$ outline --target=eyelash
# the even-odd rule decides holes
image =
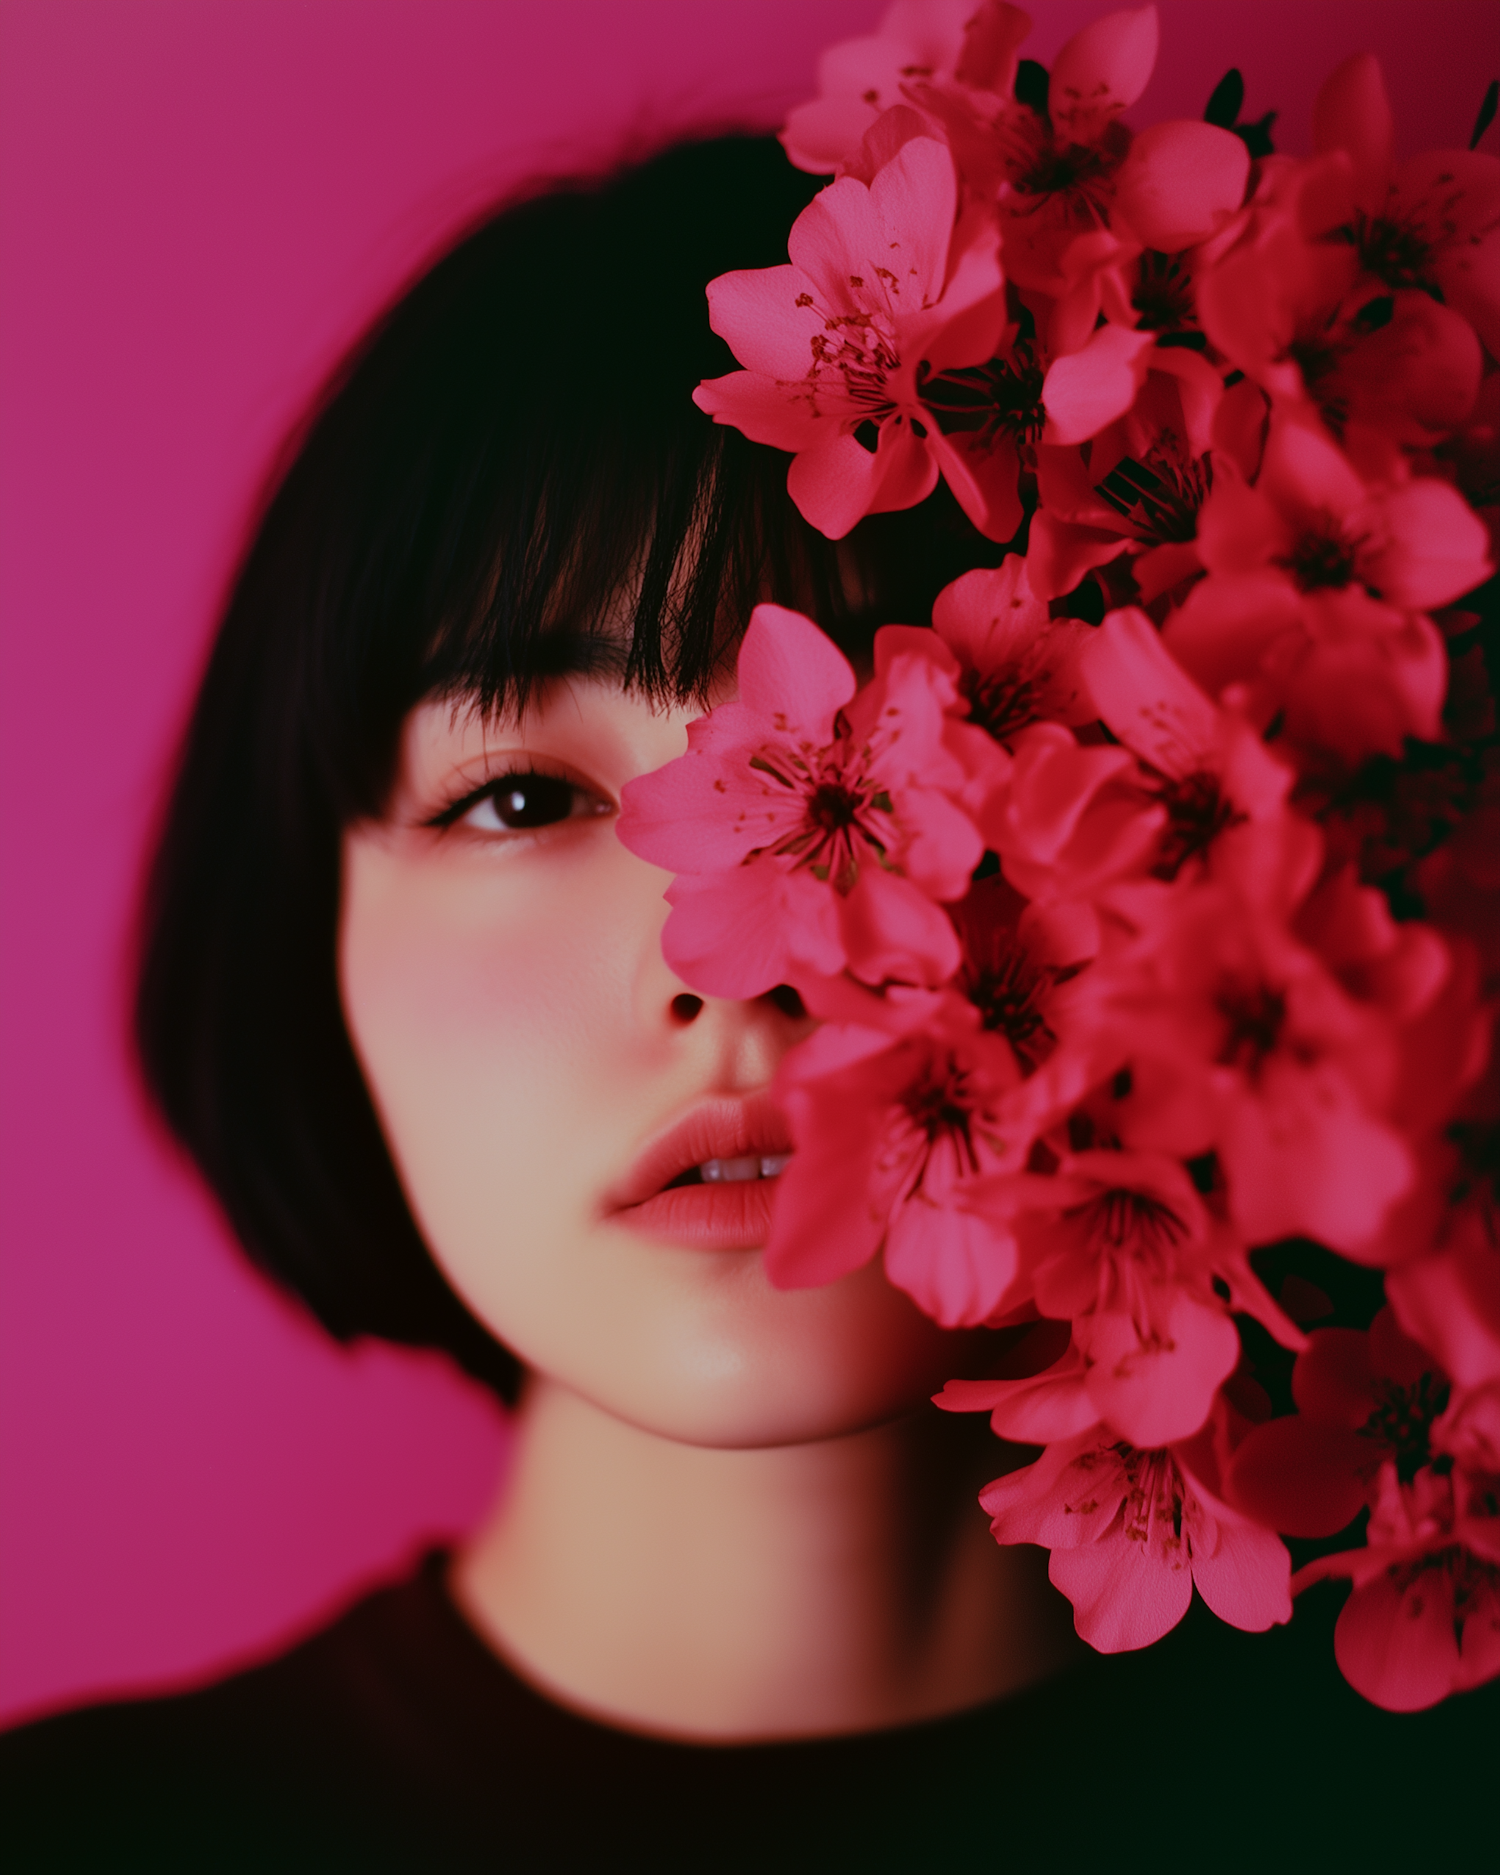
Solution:
[[[524,768],[507,769],[453,801],[423,824],[440,832],[458,825],[486,802],[495,803],[495,819],[500,820],[499,799],[507,791],[516,792],[519,784],[543,782],[569,791],[573,799],[568,812],[532,825],[481,827],[473,829],[484,837],[515,838],[545,832],[572,819],[600,817],[613,811],[613,805],[590,788],[568,776],[532,765]],[[580,811],[578,805],[579,797],[591,804]]]

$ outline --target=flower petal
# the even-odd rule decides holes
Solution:
[[[1259,1632],[1291,1620],[1290,1559],[1286,1548],[1272,1532],[1234,1515],[1225,1506],[1214,1504],[1211,1509],[1217,1528],[1217,1542],[1211,1553],[1204,1555],[1195,1543],[1192,1568],[1194,1583],[1206,1604],[1220,1619],[1241,1630]],[[1203,1496],[1201,1485],[1193,1488]]]
[[[1202,122],[1175,120],[1152,125],[1137,136],[1116,178],[1116,205],[1129,227],[1147,247],[1166,253],[1176,253],[1214,233],[1242,203],[1249,172],[1249,153],[1243,140],[1227,130]]]
[[[1162,1560],[1155,1545],[1130,1540],[1122,1533],[1071,1549],[1053,1549],[1049,1564],[1049,1579],[1074,1605],[1076,1632],[1095,1649],[1108,1653],[1130,1651],[1151,1645],[1178,1624],[1191,1602],[1193,1578],[1185,1556],[1168,1564]]]
[[[909,880],[867,864],[850,892],[837,900],[837,918],[843,949],[853,974],[874,985],[888,979],[936,984],[944,981],[958,969],[961,953],[952,924],[937,904]]]
[[[1493,570],[1486,527],[1458,493],[1444,481],[1423,477],[1400,486],[1382,505],[1373,542],[1361,556],[1360,571],[1389,602],[1422,610],[1447,604],[1482,583]]]
[[[1459,1672],[1459,1653],[1454,1631],[1452,1586],[1442,1569],[1433,1569],[1408,1576],[1405,1572],[1383,1571],[1353,1590],[1335,1626],[1335,1655],[1341,1670],[1353,1688],[1377,1706],[1394,1711],[1417,1711],[1434,1705],[1452,1691]]]
[[[937,481],[937,469],[926,449],[905,424],[884,424],[876,451],[867,450],[852,434],[827,434],[815,448],[805,448],[790,464],[787,487],[791,498],[808,521],[831,539],[841,539],[867,514],[911,507],[925,498]]]
[[[712,280],[707,287],[710,325],[728,344],[740,363],[752,371],[777,380],[798,380],[807,373],[813,361],[813,342],[826,330],[826,315],[813,301],[813,282],[798,267],[786,265],[728,272]]]
[[[857,682],[853,669],[832,641],[802,614],[768,602],[755,607],[738,658],[739,701],[746,711],[770,725],[780,718],[788,734],[803,733],[822,741],[834,714],[854,696]]]
[[[1269,1528],[1297,1538],[1328,1537],[1343,1529],[1366,1505],[1367,1485],[1359,1470],[1379,1456],[1378,1450],[1349,1428],[1313,1422],[1301,1415],[1286,1415],[1252,1428],[1233,1454],[1224,1487],[1233,1505]]]
[[[1044,379],[1042,399],[1049,416],[1045,439],[1048,444],[1076,444],[1086,441],[1130,409],[1145,378],[1155,335],[1105,324],[1082,350],[1055,361]]]
[[[783,875],[773,862],[763,861],[722,873],[677,878],[667,894],[674,908],[663,929],[662,950],[669,967],[686,983],[704,995],[734,999],[755,997],[787,980],[790,960],[785,909],[782,902]],[[831,969],[839,968],[842,954],[830,931],[827,953]]]
[[[1140,97],[1153,71],[1159,44],[1159,23],[1155,5],[1136,10],[1118,12],[1097,20],[1077,33],[1063,46],[1052,67],[1047,109],[1058,134],[1079,143],[1095,143],[1118,114]]]
[[[751,441],[793,452],[803,451],[821,443],[835,428],[838,418],[815,409],[810,398],[790,395],[781,381],[748,371],[737,371],[716,379],[702,381],[692,394],[694,403],[718,422],[738,429]]]
[[[1178,1289],[1154,1317],[1146,1335],[1130,1316],[1119,1312],[1099,1313],[1076,1328],[1090,1362],[1087,1389],[1097,1414],[1132,1443],[1147,1449],[1192,1436],[1206,1422],[1217,1388],[1233,1370],[1240,1355],[1239,1336],[1233,1323],[1221,1309],[1208,1307]]]
[[[957,209],[958,182],[948,145],[929,136],[905,142],[895,159],[879,171],[870,185],[870,201],[881,239],[881,246],[866,257],[877,265],[891,295],[904,313],[912,314],[936,302],[944,290],[950,238]],[[998,273],[992,289],[998,290]]]
[[[1016,1277],[1016,1241],[1002,1224],[989,1218],[925,1201],[919,1193],[900,1206],[891,1220],[885,1248],[885,1270],[890,1281],[911,1295],[921,1308],[942,1325],[950,1328],[981,1324],[993,1313]]]
[[[1384,205],[1394,146],[1394,124],[1378,58],[1365,52],[1347,59],[1330,75],[1319,92],[1313,110],[1314,149],[1320,154],[1342,150],[1351,161],[1356,202],[1368,214],[1375,215]]]
[[[1084,680],[1101,719],[1124,744],[1169,775],[1181,776],[1201,767],[1219,740],[1218,711],[1165,647],[1150,619],[1136,607],[1110,612],[1088,645],[1083,658]]]

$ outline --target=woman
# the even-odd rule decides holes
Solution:
[[[1000,1466],[987,1428],[926,1406],[946,1377],[985,1372],[996,1338],[939,1330],[873,1267],[824,1289],[773,1290],[757,1254],[788,1138],[764,1091],[809,1017],[789,989],[743,1003],[706,1001],[672,976],[660,954],[664,877],[614,838],[623,786],[683,751],[686,722],[732,687],[733,652],[753,603],[768,597],[812,613],[858,665],[879,623],[927,619],[937,590],[975,561],[971,534],[941,499],[827,543],[787,503],[784,460],[703,419],[689,393],[732,361],[705,325],[702,287],[728,267],[773,264],[811,187],[769,142],[731,137],[679,147],[605,180],[559,186],[503,210],[458,244],[356,349],[309,424],[244,561],[192,721],[150,892],[137,1021],[147,1083],[256,1260],[334,1332],[442,1347],[518,1406],[516,1468],[492,1520],[454,1556],[369,1599],[286,1657],[199,1693],[64,1715],[6,1741],[7,1830],[32,1866],[552,1866],[600,1850],[680,1866],[822,1863],[922,1867],[946,1853],[1075,1843],[1077,1857],[1138,1837],[1186,1841],[1239,1807],[1268,1845],[1390,1843],[1412,1813],[1323,1798],[1386,1759],[1413,1776],[1479,1768],[1474,1706],[1404,1722],[1366,1707],[1337,1680],[1317,1610],[1269,1641],[1190,1622],[1151,1656],[1082,1661],[1036,1549],[997,1550],[973,1499]]]

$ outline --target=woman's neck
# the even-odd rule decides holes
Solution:
[[[856,1732],[953,1712],[1018,1689],[1063,1665],[1075,1647],[1065,1603],[1047,1585],[1042,1551],[996,1548],[975,1497],[1000,1455],[984,1424],[927,1413],[842,1438],[774,1449],[726,1450],[687,1445],[631,1426],[556,1383],[534,1379],[519,1411],[513,1467],[497,1512],[455,1561],[452,1588],[473,1623],[524,1675],[563,1703],[636,1730],[687,1737],[741,1741]]]

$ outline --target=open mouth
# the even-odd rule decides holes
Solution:
[[[764,1089],[751,1094],[706,1096],[645,1145],[630,1170],[606,1200],[605,1213],[616,1224],[655,1241],[709,1249],[753,1248],[768,1242],[777,1183],[792,1158],[786,1120]]]
[[[738,1183],[778,1177],[790,1161],[790,1152],[766,1155],[751,1155],[729,1158],[712,1158],[685,1169],[662,1188],[668,1190],[703,1184]]]

